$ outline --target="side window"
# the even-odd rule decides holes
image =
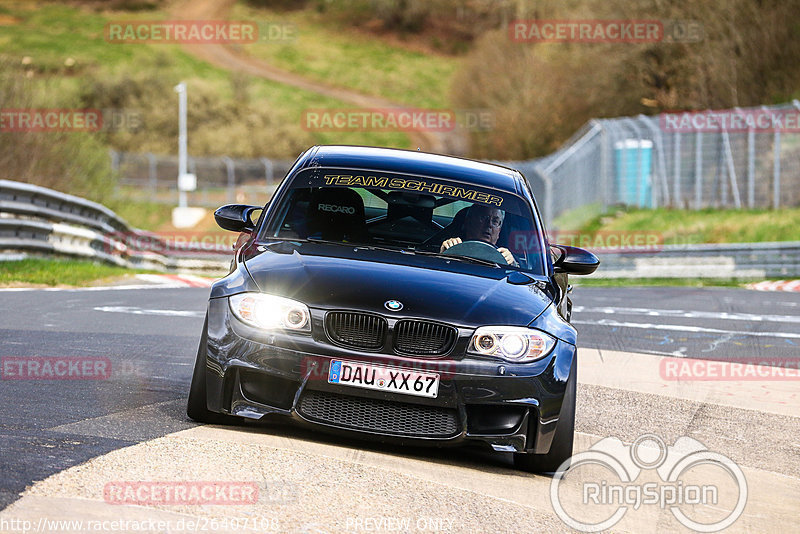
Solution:
[[[433,215],[434,220],[445,226],[449,223],[456,214],[462,209],[471,205],[471,202],[463,201],[456,201],[434,208]]]
[[[387,202],[382,199],[368,190],[361,188],[353,188],[362,198],[364,202],[365,214],[368,221],[372,218],[385,215],[387,211]]]
[[[303,238],[307,236],[306,223],[306,215],[308,208],[311,190],[309,189],[296,189],[291,192],[290,200],[287,202],[288,208],[276,234],[277,237],[290,237]]]

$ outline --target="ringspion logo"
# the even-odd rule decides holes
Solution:
[[[575,454],[561,465],[551,480],[550,491],[551,502],[558,517],[569,527],[581,532],[598,532],[611,529],[627,514],[634,514],[642,508],[655,508],[669,511],[680,525],[698,532],[716,532],[730,527],[743,513],[748,498],[748,484],[742,469],[728,457],[710,450],[694,438],[682,436],[669,447],[662,438],[653,434],[644,434],[629,445],[614,437],[604,438],[585,451]]]

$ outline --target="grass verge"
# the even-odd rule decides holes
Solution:
[[[47,286],[72,286],[95,285],[103,281],[108,281],[126,275],[141,273],[151,273],[155,271],[137,270],[80,260],[32,258],[27,258],[22,260],[12,261],[0,261],[0,286],[22,286],[26,285]]]
[[[754,280],[724,279],[672,278],[617,278],[613,279],[603,278],[581,277],[570,277],[570,284],[576,287],[644,287],[661,286],[684,287],[720,287],[743,288],[745,284],[754,282]]]
[[[786,241],[800,241],[800,208],[785,208],[778,210],[752,209],[743,209],[719,210],[715,209],[687,210],[660,208],[651,210],[639,209],[619,210],[615,212],[597,216],[581,226],[580,233],[591,236],[604,233],[642,232],[659,234],[665,244],[736,243]]]

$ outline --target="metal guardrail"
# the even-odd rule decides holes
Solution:
[[[704,278],[737,279],[790,278],[800,277],[800,242],[770,242],[765,243],[711,244],[681,245],[665,245],[659,251],[627,253],[597,249],[593,250],[601,260],[601,266],[594,276],[601,278]]]
[[[30,253],[85,258],[131,268],[165,271],[186,270],[220,273],[226,270],[232,255],[229,249],[218,248],[200,253],[188,249],[183,253],[160,253],[171,249],[167,243],[159,243],[157,236],[131,227],[115,213],[103,205],[78,197],[35,185],[0,179],[0,251],[7,255]]]
[[[0,251],[8,257],[28,253],[86,258],[126,267],[166,271],[179,270],[205,271],[219,273],[227,268],[232,254],[228,248],[218,246],[209,253],[208,249],[165,254],[158,252],[171,249],[166,243],[158,244],[158,236],[132,228],[111,210],[97,203],[42,187],[8,180],[0,180]],[[665,245],[657,250],[631,252],[600,248],[592,250],[601,258],[601,267],[594,276],[602,278],[693,278],[759,279],[782,277],[800,277],[800,242],[777,242],[772,243]],[[120,239],[120,236],[133,236],[135,239]]]

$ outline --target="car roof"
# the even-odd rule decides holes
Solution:
[[[517,179],[523,178],[518,171],[498,165],[450,156],[398,149],[360,146],[326,145],[312,147],[302,156],[297,166],[298,170],[310,167],[353,168],[436,177],[488,187],[518,194]]]

